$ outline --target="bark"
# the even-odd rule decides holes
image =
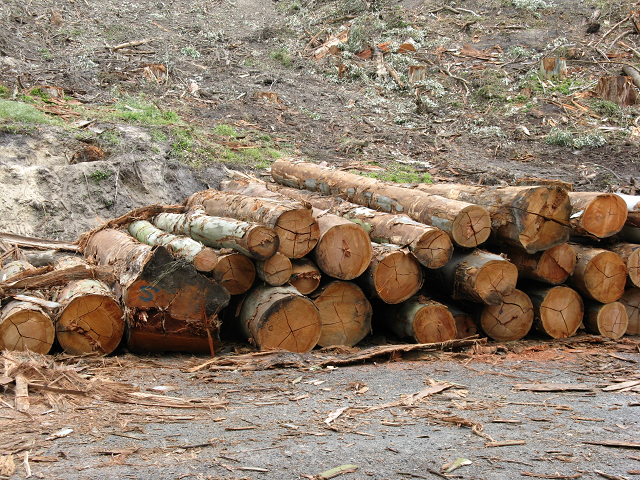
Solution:
[[[362,291],[355,283],[336,280],[325,285],[313,295],[314,302],[319,311],[322,327],[318,345],[324,347],[339,345],[354,346],[364,338],[371,330],[372,307]]]
[[[412,255],[395,245],[381,244],[372,244],[373,254],[369,265],[365,273],[357,281],[371,297],[377,298],[388,304],[398,304],[415,295],[422,286],[424,280],[421,266]]]
[[[304,258],[300,259],[292,260],[292,274],[289,281],[291,285],[295,287],[301,294],[306,295],[310,294],[319,287],[322,275],[320,269],[310,260]]]
[[[320,230],[320,236],[317,244],[312,253],[314,261],[323,272],[332,277],[342,280],[351,280],[361,275],[368,268],[372,255],[372,249],[369,237],[365,230],[360,226],[340,217],[314,209],[313,213]]]
[[[625,203],[627,207],[627,218],[626,225],[636,227],[640,227],[640,196],[636,195],[617,194]]]
[[[519,277],[535,280],[554,285],[562,284],[573,274],[577,261],[576,254],[571,245],[565,243],[534,254],[528,254],[519,248],[506,246],[501,248],[501,252],[517,267]]]
[[[240,253],[231,251],[226,253],[218,251],[218,261],[211,275],[214,281],[223,287],[232,295],[239,295],[248,291],[252,286],[256,276],[256,270],[253,262],[247,257]]]
[[[22,351],[29,350],[37,353],[48,354],[55,338],[55,329],[54,324],[48,313],[41,306],[25,301],[12,301],[3,308],[0,317],[0,351],[5,349]]]
[[[256,261],[256,271],[258,278],[259,278],[271,286],[280,286],[286,284],[289,280],[292,274],[292,264],[290,259],[286,256],[278,252],[275,255],[268,259],[263,261]]]
[[[398,306],[388,306],[383,309],[384,322],[399,338],[411,338],[419,343],[431,343],[447,341],[455,339],[457,334],[455,320],[446,306],[427,297],[419,295],[412,297]]]
[[[373,179],[345,172],[334,170],[303,162],[295,163],[281,160],[274,163],[271,170],[273,178],[280,184],[301,189],[305,188],[325,194],[339,196],[354,203],[378,210],[394,213],[403,213],[415,220],[424,224],[439,227],[449,235],[455,244],[464,247],[474,247],[484,242],[489,237],[491,221],[487,210],[483,207],[464,202],[453,200],[407,188],[386,184]]]
[[[576,333],[583,320],[584,310],[582,299],[576,291],[566,286],[554,286],[530,285],[523,289],[532,301],[534,310],[534,325],[537,330],[555,339],[572,337]]]
[[[239,317],[241,330],[256,346],[262,350],[277,348],[300,353],[305,353],[309,351],[317,344],[321,331],[321,322],[319,312],[313,301],[302,295],[293,287],[278,287],[258,286],[244,300]]]
[[[514,341],[519,340],[526,336],[532,327],[534,316],[533,304],[529,297],[522,290],[514,289],[511,294],[505,296],[503,303],[496,305],[488,305],[483,308],[480,317],[480,326],[487,336],[497,341]]]
[[[221,184],[222,189],[249,195],[264,196],[276,196],[280,198],[288,198],[309,203],[315,208],[322,210],[328,210],[333,214],[340,216],[363,226],[368,233],[372,241],[378,243],[389,243],[409,248],[419,262],[427,268],[439,268],[445,265],[451,257],[453,246],[447,234],[437,227],[429,226],[415,221],[405,215],[397,215],[378,211],[346,201],[336,197],[331,197],[303,190],[280,186],[236,181],[228,181]]]
[[[71,282],[62,290],[57,299],[63,306],[56,320],[56,338],[65,352],[72,355],[81,355],[96,352],[102,355],[108,355],[116,349],[122,338],[125,324],[123,312],[118,303],[115,296],[107,286],[101,282],[89,279]]]
[[[194,264],[197,270],[203,272],[208,272],[214,269],[217,262],[217,254],[212,248],[206,247],[201,243],[196,241],[189,237],[175,235],[164,231],[154,226],[151,222],[144,220],[132,222],[128,227],[129,233],[141,242],[151,246],[161,245],[166,247],[170,252],[176,256]]]
[[[451,261],[440,270],[442,280],[441,284],[454,299],[467,300],[485,303],[491,305],[498,305],[502,303],[505,296],[510,294],[516,286],[518,274],[517,269],[512,263],[499,256],[480,250],[475,250],[471,252],[454,252]]]
[[[265,260],[274,255],[279,246],[279,239],[277,234],[273,229],[266,226],[234,219],[209,216],[200,206],[185,214],[162,213],[153,218],[153,224],[162,230],[175,234],[188,236],[210,247],[217,248],[230,248],[257,260]]]
[[[486,207],[491,216],[493,235],[500,241],[523,249],[531,254],[567,242],[570,232],[568,225],[571,210],[567,190],[558,186],[533,186],[499,187],[473,186],[453,184],[437,183],[435,184],[422,184],[417,187],[422,191],[451,199],[477,204]]]
[[[626,334],[631,335],[640,335],[640,288],[632,288],[627,290],[619,300],[619,301],[625,308],[628,318],[628,324]]]
[[[584,296],[602,303],[614,302],[620,298],[624,292],[627,278],[627,268],[621,257],[613,252],[601,249],[591,248],[576,244],[571,244],[577,255],[577,262],[575,272],[567,281],[568,285],[574,288]]]
[[[569,195],[571,202],[572,211],[570,221],[572,230],[574,234],[601,238],[605,238],[615,234],[621,230],[627,219],[627,205],[619,195],[591,192],[571,192]]]
[[[623,336],[627,330],[628,324],[628,316],[624,305],[618,301],[604,304],[597,302],[587,301],[585,304],[585,309],[584,324],[587,331],[594,334],[601,335],[616,340]]]
[[[309,206],[298,202],[264,198],[259,198],[213,190],[208,190],[192,195],[187,201],[188,206],[202,205],[208,215],[220,217],[230,217],[249,222],[256,222],[267,226],[276,231],[280,241],[278,251],[289,258],[300,258],[309,253],[315,246],[319,237],[319,229],[311,213]]]
[[[41,249],[51,249],[69,251],[73,252],[78,251],[77,245],[67,242],[29,237],[7,233],[0,233],[0,240],[9,244],[25,247]]]
[[[609,247],[609,249],[620,256],[625,263],[628,271],[627,287],[640,287],[640,244],[619,243]]]

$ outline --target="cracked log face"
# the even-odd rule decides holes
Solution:
[[[602,238],[606,238],[619,232],[625,224],[628,215],[627,204],[622,198],[615,194],[611,194],[584,192],[570,192],[570,196],[572,207],[572,213],[570,221],[572,228],[575,234]]]
[[[259,278],[271,286],[281,286],[288,282],[292,274],[292,264],[290,259],[286,256],[278,252],[270,258],[264,261],[256,261],[256,272]]]
[[[530,279],[535,280],[554,285],[563,284],[575,270],[577,260],[575,250],[568,244],[564,243],[544,251],[533,254],[529,254],[519,248],[506,246],[500,250],[506,254],[509,260],[517,267],[519,276]]]
[[[585,305],[585,312],[584,323],[587,330],[591,333],[604,336],[615,340],[619,339],[627,331],[628,323],[628,318],[625,306],[618,301],[605,304],[594,302],[587,302]]]
[[[625,294],[621,297],[619,301],[625,308],[628,318],[628,323],[626,333],[628,335],[640,335],[640,288],[631,288],[625,292]]]
[[[418,292],[423,283],[423,275],[422,268],[414,256],[393,245],[372,244],[373,254],[368,270],[357,281],[373,296],[389,304],[397,304],[406,300]]]
[[[418,295],[397,306],[386,306],[383,310],[383,316],[379,319],[401,338],[412,338],[419,343],[430,343],[441,342],[455,339],[457,335],[456,324],[452,314],[446,306],[427,297]]]
[[[236,252],[224,254],[220,253],[218,256],[218,261],[211,274],[214,281],[218,284],[223,287],[232,295],[237,295],[242,294],[250,289],[255,279],[256,271],[254,264],[248,257]]]
[[[318,342],[318,346],[325,347],[339,345],[354,346],[366,336],[371,330],[372,307],[360,288],[352,282],[334,281],[321,289],[318,295],[314,297],[314,302],[319,312],[322,324],[321,334]]]
[[[625,263],[620,256],[613,252],[599,249],[588,248],[572,244],[578,255],[578,259],[575,272],[568,280],[568,284],[585,296],[602,303],[611,303],[619,299],[624,293],[627,280],[627,269]]]
[[[50,316],[39,306],[28,302],[14,301],[5,306],[0,317],[0,352],[4,349],[22,351],[29,350],[37,353],[48,354],[55,338],[55,328]]]
[[[305,209],[292,210],[281,214],[276,223],[274,229],[279,237],[280,243],[279,252],[287,257],[295,259],[300,258],[307,254],[316,246],[320,234],[319,228],[310,211],[311,210]]]
[[[274,349],[282,349],[299,353],[305,353],[309,351],[317,344],[321,331],[321,322],[318,310],[313,301],[303,296],[294,287],[273,287],[259,286],[245,298],[239,317],[240,327],[247,337],[253,341],[261,350]]]
[[[535,325],[537,330],[550,336],[555,339],[571,337],[576,333],[583,319],[584,312],[584,308],[582,300],[579,294],[574,290],[565,286],[557,286],[544,289],[525,289],[531,299],[534,307],[535,321]]]
[[[491,338],[497,341],[514,341],[525,337],[532,327],[534,316],[533,305],[529,297],[522,290],[515,289],[512,293],[504,297],[504,301],[498,305],[489,305],[484,307],[481,314],[480,324],[483,331]]]

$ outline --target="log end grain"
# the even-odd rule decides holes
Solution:
[[[627,269],[625,263],[620,256],[612,252],[602,251],[593,257],[586,268],[583,277],[586,289],[591,298],[602,303],[609,303],[614,302],[620,298],[624,292],[627,279]]]
[[[600,194],[591,202],[586,207],[582,215],[581,227],[587,233],[599,238],[606,238],[620,231],[626,222],[628,212],[626,203],[618,195],[612,194]]]
[[[443,267],[451,258],[453,250],[453,245],[450,238],[444,231],[437,229],[433,229],[422,235],[419,239],[412,243],[412,253],[421,264],[430,269],[435,269]]]
[[[236,252],[219,255],[217,263],[211,274],[214,281],[225,288],[231,295],[238,295],[247,292],[254,282],[256,275],[256,270],[252,261],[248,257]]]
[[[194,256],[193,263],[196,269],[201,272],[209,272],[213,270],[217,264],[218,258],[217,254],[214,249],[208,247],[204,247],[199,253]]]
[[[286,284],[289,280],[292,274],[292,264],[290,259],[282,253],[278,252],[273,256],[265,261],[256,261],[256,272],[259,278],[271,286],[278,286]]]
[[[456,322],[446,306],[433,301],[429,301],[416,313],[413,324],[414,336],[415,340],[420,343],[433,343],[446,341],[455,339],[457,336]]]
[[[522,291],[515,289],[512,293],[504,297],[503,303],[496,305],[488,305],[484,307],[481,314],[480,323],[482,330],[491,338],[498,341],[513,341],[518,340],[527,335],[531,328],[533,323],[534,317],[533,305],[529,297]]]
[[[565,286],[558,286],[549,290],[539,308],[539,329],[548,335],[555,339],[571,337],[576,333],[582,322],[584,313],[584,309],[582,300],[579,294],[574,290]]]
[[[626,291],[619,301],[625,308],[628,319],[628,323],[626,333],[628,335],[640,335],[640,288],[631,288]]]
[[[276,223],[274,228],[279,237],[280,244],[278,252],[290,258],[296,259],[304,256],[313,250],[317,243],[320,235],[319,227],[312,215],[310,210],[304,208],[285,212],[281,215]]]
[[[600,304],[592,302],[585,306],[585,317],[584,324],[588,331],[595,334],[600,335],[616,340],[623,336],[627,332],[628,322],[628,318],[625,306],[618,301],[605,304]]]
[[[247,245],[247,249],[253,258],[260,260],[265,260],[271,257],[278,251],[279,245],[279,237],[275,230],[265,226],[259,225],[254,225],[248,230],[246,239]]]
[[[451,235],[453,242],[457,245],[462,247],[473,248],[483,243],[488,239],[491,232],[491,219],[489,213],[484,207],[476,205],[470,205],[459,212],[454,219],[451,230]]]
[[[0,351],[4,349],[22,351],[29,350],[37,353],[48,354],[53,344],[55,337],[55,327],[50,317],[39,307],[30,303],[13,301],[4,307],[0,321]]]
[[[314,260],[319,268],[328,275],[341,280],[351,280],[362,274],[368,268],[372,255],[372,249],[369,237],[366,231],[359,225],[337,217],[341,222],[325,230],[314,250]]]
[[[377,264],[371,273],[373,280],[373,285],[376,295],[384,302],[390,304],[397,304],[406,300],[415,294],[421,288],[423,281],[423,275],[421,266],[412,255],[411,256],[400,250],[387,254]]]
[[[457,335],[456,336],[457,339],[463,339],[478,334],[478,328],[476,323],[471,315],[464,313],[459,313],[453,316],[455,322]]]
[[[306,295],[310,294],[319,287],[322,275],[319,269],[312,261],[303,258],[291,261],[293,268],[289,283],[298,290],[301,294]]]
[[[568,244],[564,243],[553,247],[543,252],[537,265],[535,273],[535,278],[555,285],[563,283],[574,272],[576,265],[576,254],[574,249]]]
[[[518,274],[517,266],[507,261],[494,260],[496,261],[490,261],[481,266],[476,278],[475,285],[477,293],[481,301],[489,305],[498,305],[502,303],[505,297],[513,292],[517,282]]]
[[[516,200],[515,204],[516,218],[520,231],[518,238],[521,246],[529,253],[536,253],[564,243],[569,239],[570,231],[568,224],[571,207],[569,196],[565,188],[549,186],[527,189],[521,197]]]

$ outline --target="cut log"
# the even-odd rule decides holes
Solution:
[[[325,285],[312,297],[319,312],[322,325],[320,337],[317,343],[322,347],[326,347],[338,345],[354,346],[364,338],[371,330],[372,306],[360,288],[355,283],[336,280]]]
[[[627,204],[627,220],[626,225],[631,226],[640,227],[640,196],[636,195],[616,194]]]
[[[591,248],[573,243],[572,245],[577,255],[577,262],[575,272],[567,281],[568,285],[574,288],[584,296],[602,303],[609,303],[614,302],[620,298],[624,292],[627,278],[627,268],[621,257],[613,252],[601,249]]]
[[[422,267],[413,256],[397,246],[386,244],[372,244],[373,255],[366,271],[357,281],[370,296],[379,299],[388,304],[398,304],[415,295],[422,286],[423,282]]]
[[[57,299],[63,306],[56,322],[56,338],[65,352],[72,355],[81,355],[96,352],[102,355],[108,355],[116,349],[122,338],[125,324],[123,312],[118,303],[115,296],[107,286],[101,282],[88,279],[71,282],[62,290]]]
[[[603,99],[613,102],[623,107],[637,104],[638,95],[632,78],[628,76],[609,76],[607,77],[600,77],[596,89],[597,94]]]
[[[256,276],[256,270],[253,262],[247,257],[241,253],[230,251],[218,251],[218,261],[211,275],[214,281],[225,288],[231,295],[239,295],[248,291],[253,284]]]
[[[415,190],[388,184],[367,177],[322,167],[314,164],[301,162],[297,163],[279,160],[272,165],[271,172],[274,179],[280,184],[297,188],[305,188],[328,195],[336,195],[363,206],[392,213],[403,213],[415,220],[424,224],[439,227],[449,235],[455,244],[464,247],[474,247],[486,241],[490,234],[491,220],[487,210],[483,207],[464,202],[447,199]]]
[[[372,250],[370,239],[363,227],[340,217],[329,213],[314,209],[313,213],[320,230],[320,236],[317,244],[312,254],[316,265],[326,274],[339,280],[351,280],[361,275],[367,268],[371,262]]]
[[[575,334],[583,321],[584,309],[582,299],[576,291],[566,286],[555,286],[527,285],[523,289],[532,301],[534,312],[534,325],[537,330],[555,339],[571,337]]]
[[[640,288],[631,288],[626,291],[620,299],[619,301],[625,308],[628,318],[628,324],[626,334],[629,335],[640,335]]]
[[[627,206],[623,199],[618,195],[612,194],[589,192],[570,192],[569,197],[571,201],[572,212],[570,221],[573,232],[578,235],[590,236],[598,238],[605,238],[615,234],[621,230],[627,219]]]
[[[575,252],[571,245],[565,243],[535,254],[528,254],[519,248],[506,246],[501,248],[501,252],[517,267],[519,277],[535,280],[554,285],[563,284],[574,271],[577,260]]]
[[[331,197],[303,190],[280,186],[236,181],[226,181],[221,184],[222,189],[248,195],[265,196],[276,195],[280,198],[287,198],[307,202],[317,209],[324,210],[362,225],[369,234],[372,241],[378,243],[389,243],[409,248],[419,262],[427,268],[439,268],[445,265],[449,260],[453,250],[453,246],[448,235],[439,228],[422,224],[404,215],[397,215],[378,211],[352,203],[336,197]]]
[[[453,317],[456,325],[457,338],[462,339],[473,336],[478,334],[478,326],[473,316],[459,307],[459,306],[449,302],[442,301],[441,303],[446,306]]]
[[[132,222],[128,227],[129,233],[141,242],[151,246],[160,245],[164,246],[173,254],[177,257],[182,258],[189,262],[193,263],[197,270],[203,272],[209,272],[214,269],[217,262],[217,254],[212,248],[207,247],[187,236],[180,236],[169,233],[154,226],[151,222],[144,220]]]
[[[493,234],[499,241],[522,248],[530,254],[567,242],[570,232],[568,225],[571,208],[567,190],[558,186],[489,187],[439,183],[434,184],[421,184],[416,188],[428,193],[452,199],[481,205],[487,208],[491,216]]]
[[[286,284],[289,280],[292,274],[292,264],[290,259],[286,256],[278,252],[268,260],[256,261],[256,273],[259,278],[271,286],[280,286]]]
[[[419,343],[432,343],[448,341],[456,338],[456,324],[452,315],[446,306],[427,297],[418,294],[397,306],[386,306],[382,311],[384,318],[380,320],[393,331],[399,338],[411,338]]]
[[[52,347],[55,337],[55,329],[53,321],[47,312],[40,306],[30,302],[22,301],[12,301],[3,308],[0,317],[0,351],[5,349],[22,351],[29,350],[37,353],[48,354]]]
[[[627,330],[628,324],[628,316],[624,305],[618,301],[604,304],[597,302],[587,301],[585,304],[585,309],[584,324],[587,331],[594,334],[604,336],[616,340],[623,336]]]
[[[454,252],[451,261],[440,270],[442,278],[442,285],[454,299],[467,300],[485,303],[491,305],[498,305],[502,303],[505,296],[510,294],[516,286],[518,274],[517,267],[502,257],[482,250],[475,250],[471,252]]]
[[[640,287],[640,244],[619,243],[609,247],[609,249],[620,256],[625,263],[628,271],[628,277],[627,286],[632,287]]]
[[[289,283],[293,286],[303,295],[307,295],[315,291],[320,285],[322,275],[320,270],[311,260],[305,258],[292,260],[292,274]]]
[[[209,190],[193,194],[186,202],[187,206],[202,205],[208,215],[220,217],[229,217],[244,221],[260,223],[274,229],[279,238],[279,246],[278,251],[289,258],[301,258],[312,250],[318,241],[319,235],[319,229],[313,217],[309,206],[299,202],[253,197],[214,190]]]
[[[528,334],[532,326],[534,317],[533,305],[531,300],[522,290],[514,289],[512,293],[504,297],[504,302],[498,305],[488,305],[483,308],[480,317],[480,326],[487,336],[497,341],[513,341],[520,340]]]
[[[313,301],[302,295],[293,287],[279,287],[257,286],[244,300],[239,317],[241,331],[261,350],[277,348],[299,353],[305,353],[309,351],[317,344],[321,331],[321,322],[319,312]]]
[[[222,217],[214,217],[207,215],[202,207],[198,207],[185,214],[167,213],[162,213],[154,217],[152,223],[157,227],[167,232],[182,235],[186,235],[210,247],[217,248],[230,248],[257,260],[265,260],[274,255],[279,246],[279,239],[277,233],[272,229],[263,225]]]

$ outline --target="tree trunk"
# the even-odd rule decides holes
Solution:
[[[186,235],[208,246],[215,248],[231,248],[245,255],[258,260],[266,260],[275,254],[279,246],[279,239],[277,234],[273,229],[266,226],[229,218],[213,217],[206,214],[200,206],[185,214],[162,213],[153,218],[154,225],[163,230],[175,234]]]
[[[274,163],[271,168],[273,178],[280,184],[297,188],[305,188],[328,195],[340,196],[352,202],[374,209],[394,213],[404,213],[416,221],[441,228],[451,237],[455,244],[464,247],[474,247],[486,241],[490,233],[491,220],[485,208],[464,202],[446,199],[412,189],[386,184],[370,178],[326,168],[305,162],[295,163],[281,160]]]
[[[492,229],[496,238],[502,242],[522,248],[531,254],[567,242],[570,232],[568,225],[571,208],[567,192],[564,188],[556,186],[538,186],[492,187],[437,183],[435,184],[421,184],[416,188],[428,193],[452,199],[481,205],[487,208],[491,216]]]
[[[292,260],[292,274],[290,278],[290,284],[296,288],[302,295],[307,295],[315,291],[319,287],[322,275],[320,269],[309,259],[302,258],[300,259]]]
[[[187,201],[187,206],[203,205],[207,215],[235,218],[240,220],[259,223],[274,229],[280,240],[278,251],[289,258],[301,258],[312,250],[318,241],[319,235],[319,230],[308,206],[299,202],[263,198],[259,198],[213,190],[209,190],[193,194]]]
[[[570,220],[572,230],[575,234],[600,238],[605,238],[615,234],[621,230],[627,219],[627,206],[623,199],[617,195],[613,194],[590,192],[570,192],[569,195],[571,202],[572,212]]]
[[[276,287],[258,286],[244,300],[239,317],[241,330],[259,349],[264,350],[277,348],[300,353],[305,353],[309,351],[317,344],[321,331],[321,322],[319,313],[313,301],[302,295],[293,287]]]
[[[212,248],[206,247],[201,243],[196,241],[189,237],[173,235],[154,226],[151,222],[144,220],[132,222],[128,227],[129,233],[141,242],[151,246],[161,245],[166,247],[169,251],[177,257],[182,258],[189,262],[193,263],[197,270],[203,272],[209,272],[214,269],[217,262],[217,254]]]
[[[411,298],[397,306],[386,306],[383,310],[384,322],[399,338],[412,338],[419,343],[436,343],[455,339],[457,334],[455,320],[446,306],[427,297],[420,295]]]
[[[626,203],[627,209],[627,218],[626,225],[640,227],[640,196],[636,195],[616,194]]]
[[[339,345],[354,346],[364,338],[371,330],[372,307],[360,288],[354,283],[337,280],[329,283],[321,288],[313,297],[314,302],[319,311],[322,327],[318,345],[324,347]]]
[[[271,286],[280,286],[286,284],[289,280],[292,274],[292,264],[290,259],[286,256],[278,252],[269,259],[261,261],[256,261],[256,271],[258,278],[259,278]]]
[[[620,256],[613,252],[601,249],[591,248],[576,244],[571,244],[577,255],[577,262],[574,274],[566,282],[584,296],[602,303],[609,303],[614,302],[620,298],[624,292],[627,278],[627,269],[624,262]]]
[[[480,318],[480,326],[487,336],[497,341],[514,341],[519,340],[526,336],[532,327],[534,316],[533,305],[531,300],[522,290],[514,289],[512,293],[504,297],[504,302],[498,305],[488,305],[483,308]]]
[[[631,287],[633,286],[640,287],[640,244],[619,243],[609,247],[609,249],[620,256],[625,263],[628,271],[628,277],[627,286]]]
[[[575,270],[577,260],[575,251],[569,244],[565,243],[551,248],[542,252],[538,252],[534,254],[528,254],[520,248],[506,246],[501,248],[501,252],[517,267],[519,277],[535,280],[554,285],[563,284]]]
[[[584,310],[582,299],[576,291],[568,287],[562,286],[529,286],[523,289],[531,300],[534,308],[534,325],[537,330],[555,339],[572,337],[576,333],[583,320]]]
[[[122,338],[125,324],[123,312],[111,290],[101,282],[89,279],[73,281],[65,287],[58,296],[57,301],[63,305],[56,322],[56,338],[65,352],[71,355],[81,355],[96,352],[102,355],[108,355],[116,349]]]
[[[439,268],[445,265],[449,260],[454,249],[448,235],[439,228],[422,224],[404,215],[398,215],[377,211],[349,202],[337,197],[331,197],[303,190],[280,186],[236,181],[226,181],[221,184],[221,189],[249,195],[253,195],[266,197],[275,195],[279,198],[288,198],[309,203],[315,208],[322,210],[328,210],[333,214],[340,216],[355,223],[362,225],[369,234],[372,241],[378,243],[389,243],[409,248],[419,262],[427,268]]]
[[[631,335],[640,335],[640,288],[631,288],[626,291],[620,299],[619,301],[625,308],[628,318],[628,324],[626,334]]]
[[[371,296],[389,304],[398,304],[415,295],[422,286],[423,282],[422,267],[413,256],[397,246],[386,244],[372,244],[373,254],[369,265],[365,273],[357,281],[367,292]]]
[[[514,265],[500,256],[481,250],[475,250],[471,252],[454,252],[452,259],[440,270],[443,280],[442,285],[451,293],[454,299],[467,300],[493,305],[500,305],[503,301],[504,297],[512,292],[516,286],[518,274],[517,269]]]
[[[320,230],[320,236],[317,244],[313,252],[313,257],[317,266],[326,274],[340,280],[351,280],[361,275],[368,268],[372,255],[371,243],[367,232],[362,227],[338,216],[314,209],[313,213]]]
[[[25,301],[12,301],[3,308],[0,317],[0,351],[5,349],[22,351],[29,350],[37,353],[48,354],[52,347],[55,336],[55,329],[54,324],[48,313],[41,306]]]
[[[628,324],[628,316],[624,305],[620,302],[602,303],[589,301],[585,303],[585,309],[584,324],[587,331],[594,334],[604,336],[616,340],[623,336],[627,330]]]
[[[211,275],[214,281],[225,288],[231,295],[239,295],[248,291],[253,284],[256,276],[256,269],[253,262],[249,258],[242,254],[237,252],[231,252],[225,253],[218,251],[218,261]]]

